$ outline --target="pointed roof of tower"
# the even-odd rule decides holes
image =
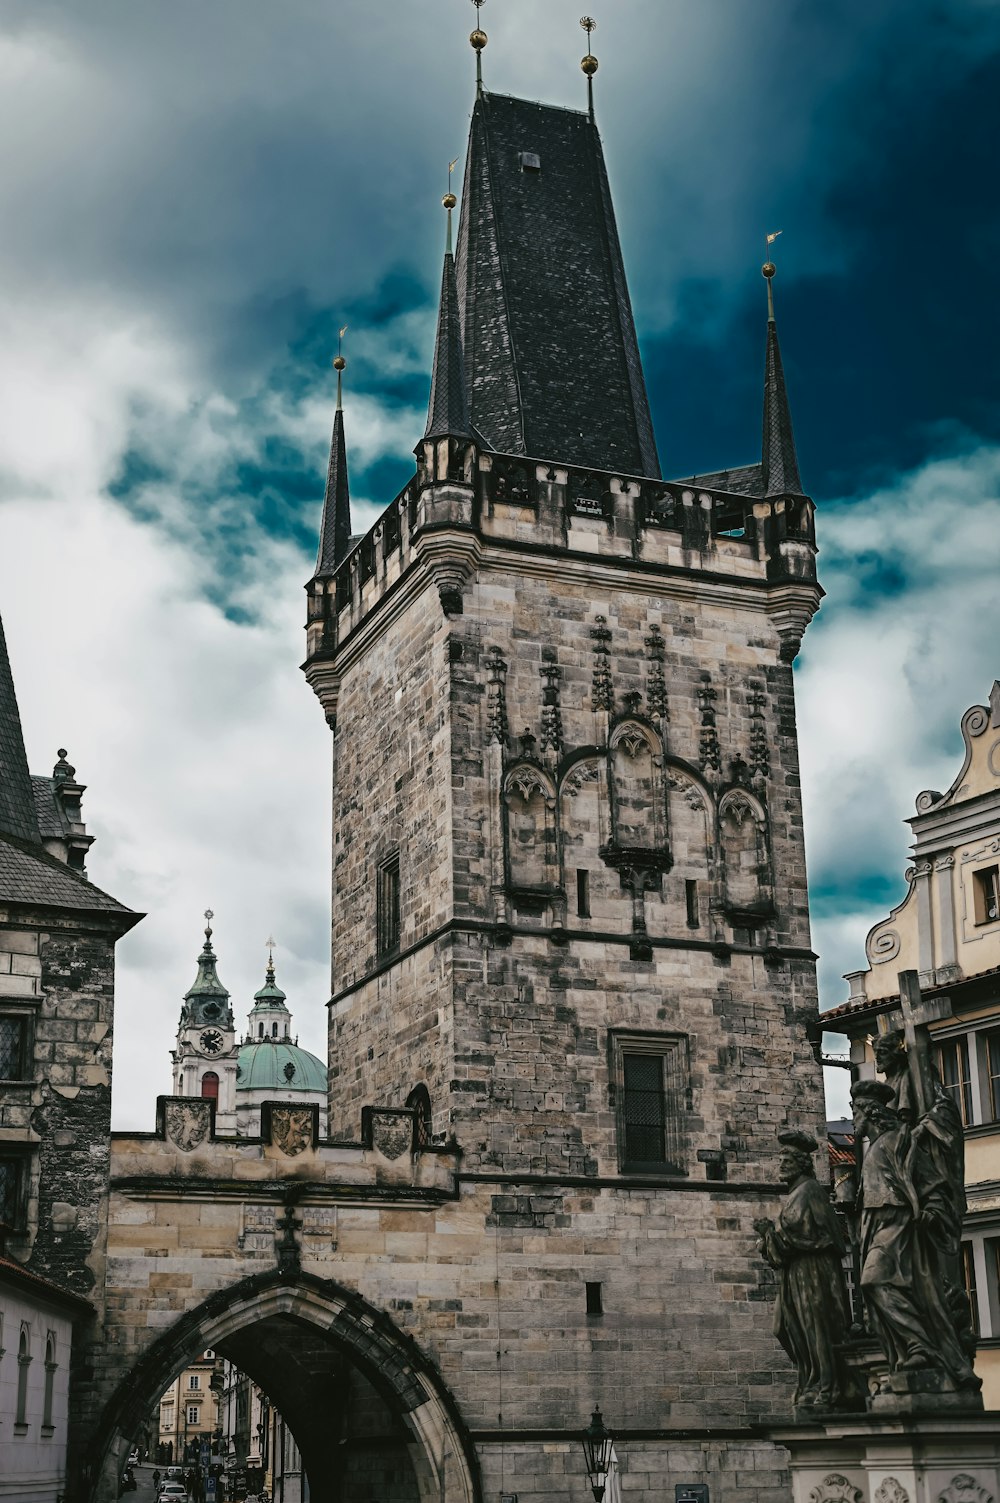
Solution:
[[[772,284],[775,268],[773,262],[767,261],[762,270],[767,281],[768,297],[768,318],[765,363],[762,451],[762,469],[765,498],[786,494],[803,494],[796,453],[789,405],[775,320]]]
[[[424,435],[425,440],[445,436],[466,437],[470,435],[470,421],[454,256],[451,247],[451,207],[448,207],[448,245],[445,252],[427,424]]]
[[[286,995],[276,982],[274,962],[272,954],[267,966],[264,986],[255,993],[255,1000],[254,1012],[261,1010],[288,1012],[286,1004]]]
[[[230,996],[217,974],[217,958],[212,946],[211,909],[205,914],[206,922],[204,943],[197,962],[198,967],[195,981],[185,995],[185,1013],[189,1016],[200,1015],[205,1003],[216,1005],[220,1011],[224,1010]]]
[[[0,834],[40,844],[40,836],[36,809],[25,751],[21,724],[3,628],[0,619]]]
[[[660,469],[600,136],[587,114],[483,92],[475,102],[470,132],[455,271],[472,426],[494,450],[659,479]]]
[[[332,574],[350,550],[351,527],[349,485],[342,403],[342,372],[346,363],[339,353],[334,362],[334,367],[337,371],[337,398],[321,524],[319,547],[316,570],[316,577]]]

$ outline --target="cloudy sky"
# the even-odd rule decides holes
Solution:
[[[88,792],[93,880],[148,917],[119,948],[116,1125],[149,1127],[207,907],[213,907],[221,973],[241,1014],[261,979],[269,930],[303,1042],[323,1055],[328,988],[329,752],[327,727],[297,669],[331,417],[331,357],[338,324],[349,323],[348,427],[356,526],[367,525],[407,479],[426,401],[442,232],[439,201],[447,160],[463,155],[473,80],[468,0],[4,0],[0,29],[0,593],[33,771],[47,771],[64,744]],[[995,274],[1000,248],[995,156],[1000,112],[1000,8],[991,0],[606,0],[599,10],[597,99],[665,474],[682,475],[757,458],[763,336],[762,233],[780,228],[776,298],[804,482],[818,502],[824,604],[797,666],[815,936],[826,1006],[844,1000],[841,972],[862,964],[865,931],[903,891],[907,816],[921,788],[948,786],[960,760],[959,716],[997,677],[1000,451]],[[488,0],[487,87],[581,107],[579,0]]]

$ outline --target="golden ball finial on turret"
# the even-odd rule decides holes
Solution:
[[[338,373],[343,371],[346,367],[346,360],[342,355],[338,354],[334,359],[332,363],[333,367]]]
[[[450,191],[442,197],[442,204],[446,210],[452,210],[456,207],[457,201],[455,194]]]
[[[478,54],[485,48],[488,42],[487,34],[478,27],[471,32],[469,40],[471,45]]]
[[[586,76],[591,77],[597,72],[599,66],[598,59],[592,54],[588,53],[581,61],[580,67]]]
[[[761,269],[762,276],[768,280],[774,277],[776,270],[776,266],[772,261],[768,260],[763,265]]]

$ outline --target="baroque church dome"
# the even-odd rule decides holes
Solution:
[[[325,1097],[327,1087],[326,1065],[316,1056],[301,1048],[291,1036],[291,1015],[286,1004],[286,995],[276,983],[273,956],[268,964],[264,986],[257,991],[249,1018],[248,1036],[237,1054],[236,1093],[247,1092],[319,1092]]]

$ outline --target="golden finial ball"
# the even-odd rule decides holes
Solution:
[[[597,72],[599,66],[598,59],[592,54],[588,53],[581,61],[580,67],[586,76],[591,77]]]
[[[776,267],[774,263],[769,260],[763,264],[761,269],[763,277],[769,280],[775,275]]]
[[[449,191],[442,199],[442,203],[446,210],[451,210],[456,207],[457,201],[455,194]]]
[[[332,363],[335,370],[339,372],[343,371],[346,366],[346,360],[343,356],[338,354],[334,359]]]
[[[478,27],[470,34],[470,44],[476,52],[480,52],[486,47],[488,40],[487,34]]]

